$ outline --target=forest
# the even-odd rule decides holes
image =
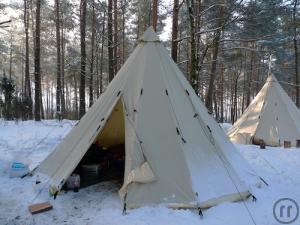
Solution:
[[[220,122],[234,122],[245,110],[264,83],[269,72],[273,73],[298,107],[300,106],[299,91],[299,58],[298,53],[300,20],[298,0],[106,0],[1,0],[0,8],[0,117],[9,120],[75,119],[79,120],[104,91],[133,50],[144,31],[150,26],[159,34],[164,45],[169,51],[172,58],[182,71],[211,114]]]

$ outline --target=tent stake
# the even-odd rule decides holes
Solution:
[[[198,207],[198,213],[201,219],[202,217],[203,219],[203,213],[200,207]]]

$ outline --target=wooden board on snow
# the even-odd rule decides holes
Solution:
[[[47,211],[53,209],[53,206],[49,203],[51,202],[43,202],[45,203],[40,203],[31,205],[28,207],[31,214],[35,214]]]

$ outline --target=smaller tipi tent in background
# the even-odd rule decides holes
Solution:
[[[265,84],[239,119],[234,124],[232,128],[227,133],[229,137],[234,143],[243,144],[259,144],[263,141],[266,145],[273,146],[282,146],[285,140],[291,142],[292,146],[295,146],[298,139],[300,139],[300,112],[296,106],[283,89],[273,74],[272,75],[269,68],[269,74]]]

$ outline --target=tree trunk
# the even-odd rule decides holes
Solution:
[[[102,31],[101,42],[102,42],[101,45],[101,50],[100,65],[100,85],[99,83],[100,87],[100,94],[102,94],[103,90],[103,69],[104,53],[104,47],[105,39],[104,35],[105,29],[105,23],[103,23]],[[105,13],[104,16],[105,18]]]
[[[94,0],[92,2],[92,27],[91,44],[91,57],[90,62],[91,60],[90,68],[90,72],[89,89],[89,107],[91,107],[93,103],[93,88],[94,64],[94,51],[95,33],[96,32],[95,25],[96,20],[95,15],[95,5]]]
[[[9,67],[9,79],[12,80],[12,66],[13,52],[13,39],[12,34],[11,32],[10,45],[10,52]]]
[[[250,70],[248,74],[247,85],[247,90],[246,103],[245,108],[246,108],[250,105],[251,95],[252,86],[251,83],[252,85],[253,75],[253,64],[254,52],[251,52],[250,65]]]
[[[64,19],[62,9],[61,11],[61,108],[62,118],[66,118],[66,102],[65,97],[66,99],[65,92],[65,43],[64,26]]]
[[[179,0],[174,0],[173,12],[172,25],[172,35],[171,52],[171,56],[175,63],[177,63],[177,59],[178,43],[177,38],[178,40],[178,24],[179,6]]]
[[[125,10],[126,5],[126,1],[122,1],[124,0],[120,1],[122,2],[122,59],[121,63],[124,64],[125,60],[125,18],[126,8]]]
[[[297,6],[298,0],[294,0],[293,15],[293,21],[294,35],[293,40],[294,46],[295,58],[294,56],[295,64],[295,80],[296,98],[296,105],[299,109],[300,104],[299,93],[299,83],[298,66],[298,54],[297,37],[297,27],[296,20]]]
[[[75,111],[75,115],[74,119],[76,119],[77,120],[79,116],[78,107],[78,92],[77,94],[78,87],[77,82],[76,75],[75,72],[73,78],[74,76],[74,104],[75,102],[74,106],[75,110],[73,111]]]
[[[80,100],[79,112],[80,116],[79,114],[80,119],[85,113],[85,86],[86,66],[86,47],[85,43],[86,31],[86,4],[87,6],[86,0],[81,0],[80,7],[80,32],[81,52],[81,68],[80,85],[79,102]]]
[[[117,73],[118,69],[118,11],[117,0],[114,0],[113,4],[114,10],[114,17],[113,22],[114,26],[113,41],[113,48],[114,62],[113,60],[114,66],[114,76]]]
[[[190,81],[192,86],[197,94],[198,94],[198,89],[197,62],[196,48],[195,29],[195,16],[193,10],[194,5],[194,1],[192,0],[186,0],[186,2],[188,13],[189,18],[190,38]]]
[[[214,83],[216,76],[217,61],[219,48],[220,39],[222,30],[221,27],[223,26],[224,14],[224,5],[221,5],[219,9],[219,18],[217,24],[217,28],[220,28],[216,31],[215,36],[213,42],[213,53],[211,70],[210,75],[209,85],[207,93],[206,98],[205,104],[209,112],[212,113],[212,102],[214,86]]]
[[[41,84],[40,55],[40,14],[41,0],[37,0],[36,3],[36,19],[35,24],[36,22],[35,37],[35,70],[34,74],[35,80],[35,108],[34,113],[36,122],[41,120]]]
[[[57,70],[56,89],[56,118],[60,120],[62,119],[61,116],[61,96],[62,98],[61,91],[62,91],[61,88],[61,46],[60,41],[61,43],[60,32],[60,17],[59,0],[55,0],[56,21],[56,44],[57,62]]]
[[[99,44],[100,40],[97,40],[96,49],[96,60],[95,58],[96,64],[96,95],[97,99],[98,99],[100,95],[99,86],[100,82],[99,77]]]
[[[224,121],[224,66],[222,63],[221,67],[220,80],[220,122],[223,123]]]
[[[26,108],[29,110],[26,110],[26,117],[28,117],[28,119],[32,119],[32,101],[30,80],[29,61],[29,16],[28,4],[27,0],[24,0],[24,18],[25,38],[25,79],[24,84],[25,82],[24,92],[26,104]]]
[[[154,31],[157,31],[157,26],[158,10],[158,0],[152,0],[152,24]]]
[[[108,30],[108,66],[109,82],[113,79],[114,75],[114,71],[113,58],[114,58],[113,53],[113,37],[112,22],[112,0],[108,0],[108,18],[107,22]]]

